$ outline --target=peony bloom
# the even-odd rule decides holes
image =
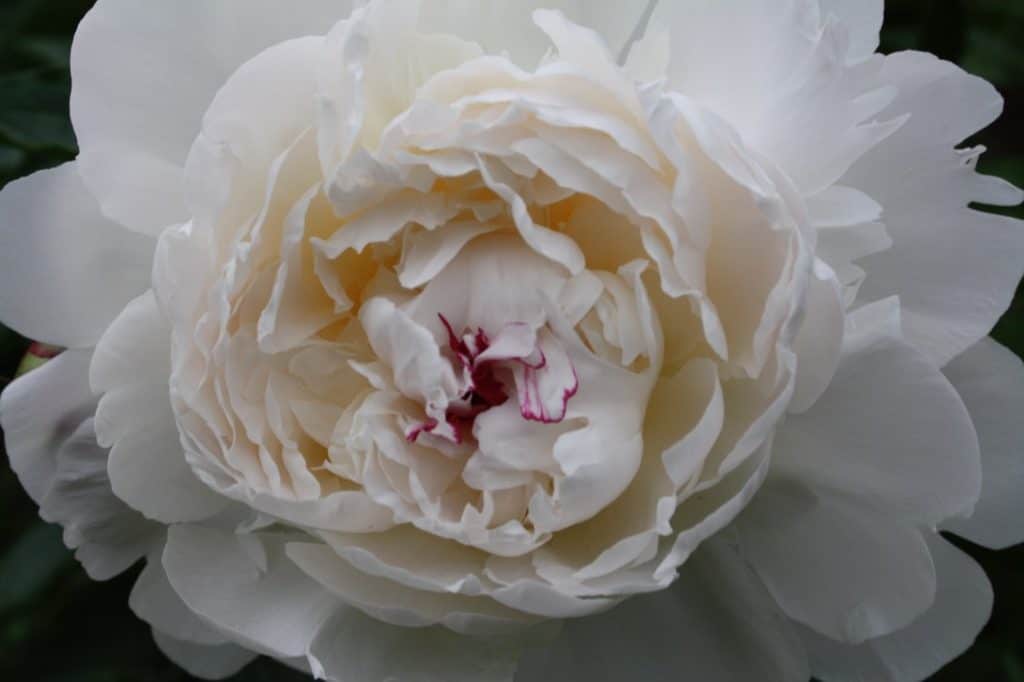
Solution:
[[[987,619],[993,595],[982,570],[938,533],[944,529],[997,549],[1024,540],[1023,366],[986,335],[1008,304],[1024,268],[1024,230],[1019,222],[970,210],[969,204],[1015,205],[1017,189],[974,171],[982,150],[955,147],[998,116],[1002,101],[989,84],[927,54],[876,55],[882,0],[486,0],[300,0],[99,0],[74,39],[72,115],[82,152],[76,162],[23,179],[0,193],[0,319],[27,336],[69,349],[4,392],[0,412],[12,466],[48,521],[59,523],[90,576],[105,580],[145,560],[130,602],[168,656],[198,677],[225,678],[262,653],[321,678],[349,682],[529,682],[541,680],[920,680],[966,649]]]

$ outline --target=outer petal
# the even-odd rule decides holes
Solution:
[[[728,121],[741,135],[745,144],[776,164],[806,196],[830,187],[856,160],[899,126],[893,116],[877,116],[892,96],[870,78],[878,68],[878,61],[847,65],[848,41],[845,28],[821,16],[817,0],[736,0],[726,3],[713,0],[661,1],[651,21],[650,37],[667,28],[670,41],[668,81],[670,88],[686,95]]]
[[[880,33],[883,22],[884,0],[820,0],[822,14],[834,14],[842,21],[849,33],[850,43],[848,57],[851,61],[858,61],[868,57],[878,49]]]
[[[64,542],[70,548],[76,549],[75,555],[92,578],[102,580],[114,577],[133,565],[160,540],[163,528],[147,520],[115,495],[107,471],[108,450],[97,443],[93,419],[84,422],[57,452],[57,471],[51,489],[41,503],[40,514],[45,520],[60,524],[64,529]]]
[[[97,412],[98,431],[101,442],[112,447],[107,465],[110,481],[115,494],[147,517],[165,523],[201,520],[213,515],[229,503],[201,483],[188,465],[170,403],[167,365],[170,353],[170,333],[157,305],[154,293],[150,291],[129,304],[100,340],[90,371],[93,388],[105,392]]]
[[[908,122],[881,146],[864,156],[839,182],[867,193],[884,207],[883,218],[893,242],[892,248],[859,262],[868,275],[859,295],[866,302],[898,294],[902,303],[904,328],[908,339],[940,367],[985,336],[1008,306],[1024,269],[1024,226],[1020,221],[974,211],[968,204],[1016,205],[1023,195],[1004,181],[974,173],[982,148],[959,151],[954,146],[994,121],[1003,109],[1003,100],[990,84],[930,55],[906,52],[886,57],[879,82],[896,86],[900,94],[881,115],[886,118],[910,114]]]
[[[761,577],[769,591],[789,617],[836,640],[858,643],[903,629],[930,607],[935,593],[935,573],[927,546],[914,526],[898,523],[888,514],[868,508],[855,506],[841,498],[820,495],[796,482],[770,479],[735,523],[742,552]]]
[[[670,590],[634,598],[606,614],[565,622],[562,634],[549,650],[528,655],[520,664],[516,682],[541,682],[549,680],[698,680],[702,682],[745,680],[804,682],[809,678],[806,659],[794,630],[753,573],[725,542],[711,542],[686,564],[679,579]]]
[[[140,4],[131,0],[100,0],[79,26],[72,52],[73,89],[71,112],[81,151],[80,160],[87,183],[98,198],[105,214],[135,230],[152,233],[188,218],[183,195],[183,166],[190,147],[199,132],[201,119],[218,89],[240,65],[271,45],[299,36],[322,35],[352,10],[349,0],[302,0],[285,6],[274,0],[229,0],[213,3],[197,0]]]
[[[243,545],[232,533],[190,525],[178,525],[170,528],[162,561],[171,585],[188,607],[203,619],[246,646],[281,657],[302,656],[326,619],[339,608],[338,602],[286,558],[281,547],[269,547],[265,553],[259,539]]]
[[[0,421],[11,466],[26,491],[36,504],[41,504],[52,484],[57,469],[56,454],[60,447],[70,439],[76,429],[95,410],[95,399],[89,387],[88,370],[92,354],[88,351],[66,351],[40,368],[21,377],[7,387],[0,399]]]
[[[981,482],[981,469],[976,436],[964,404],[941,372],[912,347],[876,327],[859,328],[865,314],[854,314],[838,372],[823,396],[808,413],[790,418],[778,429],[773,470],[822,489],[857,499],[867,506],[896,514],[897,520],[934,525],[950,517],[969,513],[978,498]]]
[[[63,525],[65,544],[77,550],[76,555],[93,579],[108,579],[120,573],[144,555],[156,540],[158,530],[113,495],[106,471],[107,451],[96,443],[91,416],[96,404],[88,385],[87,376],[90,353],[85,351],[69,351],[11,384],[0,399],[0,418],[12,467],[27,492],[40,507],[44,520]]]
[[[373,619],[352,608],[343,608],[326,622],[309,648],[309,659],[316,677],[334,682],[376,682],[380,680],[397,680],[415,682],[512,682],[518,649],[512,641],[464,637],[439,627],[427,628],[408,628],[389,625]]]
[[[844,328],[844,311],[841,287],[832,268],[818,259],[814,265],[807,296],[805,318],[795,341],[794,349],[797,356],[797,374],[793,397],[789,407],[790,412],[802,412],[810,408],[827,389],[833,378],[840,362]]]
[[[948,529],[972,541],[994,549],[1001,549],[1024,541],[1024,420],[1024,366],[1016,355],[991,339],[985,339],[949,364],[944,371],[966,404],[979,437],[983,475],[981,497],[971,517],[946,524]]]
[[[128,601],[133,612],[140,618],[151,625],[155,631],[175,640],[210,646],[227,643],[226,637],[214,630],[184,603],[171,585],[161,561],[160,554],[156,553],[150,557],[134,585]]]
[[[484,596],[468,596],[445,594],[406,587],[386,578],[370,575],[351,565],[329,546],[322,543],[291,543],[286,548],[287,556],[308,575],[344,601],[376,619],[402,627],[417,627],[440,625],[457,632],[471,635],[507,632],[531,623],[533,620]]]
[[[926,538],[936,567],[938,586],[934,605],[919,619],[905,629],[858,646],[844,645],[805,629],[801,633],[810,658],[813,674],[826,682],[907,682],[927,679],[943,666],[968,649],[989,617],[993,601],[992,589],[982,569],[968,556],[938,536],[929,534]]]
[[[0,298],[0,320],[27,337],[65,347],[82,347],[94,344],[105,328],[125,304],[148,287],[154,243],[151,239],[129,233],[102,217],[93,198],[82,184],[76,163],[70,163],[11,183],[0,195],[0,285],[5,293]]]
[[[237,673],[258,656],[252,652],[233,644],[205,645],[176,639],[154,629],[153,635],[158,648],[171,660],[190,674],[201,679],[210,680],[225,679]]]
[[[478,42],[490,54],[507,54],[521,67],[534,68],[551,45],[533,22],[533,11],[539,9],[554,9],[563,11],[570,20],[597,31],[604,39],[614,55],[622,55],[628,48],[632,36],[641,29],[649,4],[647,0],[493,0],[483,6],[476,0],[443,0],[423,3],[423,30],[450,32],[466,40]]]

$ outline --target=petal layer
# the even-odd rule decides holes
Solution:
[[[0,321],[29,338],[64,347],[85,347],[93,345],[125,304],[148,287],[155,241],[126,231],[102,216],[95,200],[86,189],[78,175],[78,163],[69,163],[56,168],[39,172],[10,184],[0,194],[0,286],[4,293],[0,300]]]

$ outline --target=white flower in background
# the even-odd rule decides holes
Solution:
[[[82,152],[76,162],[15,182],[0,195],[0,319],[25,335],[71,349],[4,392],[2,418],[13,470],[92,575],[103,580],[146,558],[130,603],[170,658],[200,677],[227,677],[262,653],[323,678],[348,682],[598,680],[914,680],[926,677],[968,647],[988,617],[993,595],[981,570],[937,533],[944,528],[992,548],[1024,541],[1023,366],[986,336],[1009,302],[1024,266],[1021,223],[968,209],[969,204],[1015,205],[1019,191],[973,170],[982,150],[955,147],[997,117],[1002,101],[988,84],[926,54],[876,55],[882,0],[426,1],[99,0],[75,36],[71,112]]]

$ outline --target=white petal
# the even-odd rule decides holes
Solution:
[[[25,490],[36,503],[40,505],[52,485],[57,468],[56,456],[59,449],[73,434],[82,422],[92,414],[96,401],[89,387],[88,374],[91,351],[66,351],[40,368],[21,376],[7,387],[0,398],[0,416],[11,466]]]
[[[492,234],[473,240],[404,310],[419,324],[433,331],[436,339],[447,341],[447,333],[438,316],[443,315],[457,332],[480,327],[493,339],[510,322],[521,322],[536,328],[546,317],[545,302],[561,291],[569,277],[561,267],[540,256],[514,237],[507,234]]]
[[[458,254],[464,246],[477,237],[494,231],[498,228],[489,225],[466,222],[446,225],[438,229],[411,234],[403,245],[401,262],[397,269],[400,281],[405,288],[412,289],[425,285],[446,267]]]
[[[336,175],[341,184],[366,187],[365,178],[339,173],[337,163],[349,159],[353,150],[358,157],[366,155],[365,150],[377,149],[382,133],[394,119],[412,104],[423,85],[439,72],[452,68],[481,55],[481,49],[472,36],[468,41],[452,35],[447,30],[420,32],[418,25],[421,12],[432,13],[445,10],[445,3],[433,1],[425,4],[417,0],[378,0],[355,12],[351,20],[339,24],[328,34],[328,44],[331,55],[321,70],[318,103],[320,113],[318,129],[320,155],[325,177]],[[370,191],[378,193],[383,188],[379,185]],[[476,7],[466,13],[478,13]]]
[[[813,226],[819,229],[861,225],[879,220],[883,212],[882,207],[870,197],[862,192],[848,187],[835,185],[806,199],[808,218]]]
[[[201,119],[219,88],[240,65],[264,49],[286,39],[309,35],[323,35],[339,20],[347,16],[353,4],[345,1],[307,0],[285,8],[273,0],[232,0],[213,4],[200,0],[185,0],[144,7],[129,0],[101,0],[79,25],[72,52],[73,88],[71,110],[87,184],[99,198],[105,214],[133,229],[152,233],[188,217],[184,201],[182,170],[189,150],[200,129]]]
[[[791,416],[779,429],[774,450],[776,470],[810,484],[861,500],[864,504],[897,516],[897,520],[935,524],[954,515],[968,513],[978,499],[981,483],[981,468],[974,428],[959,396],[940,371],[911,346],[870,325],[867,329],[853,328],[848,334],[838,372],[822,398],[805,414]],[[857,325],[862,317],[854,315],[853,324]]]
[[[380,680],[397,680],[414,682],[512,682],[519,647],[506,639],[469,638],[439,627],[427,628],[406,628],[387,624],[371,618],[353,608],[341,608],[330,620],[326,621],[309,648],[308,659],[316,676],[334,682],[376,682]]]
[[[698,680],[702,682],[723,682],[735,680],[757,680],[767,682],[805,682],[810,676],[797,634],[752,572],[726,543],[718,542],[693,557],[672,589],[634,598],[605,614],[567,621],[559,638],[548,650],[527,655],[521,663],[515,682],[540,682],[548,680]]]
[[[524,363],[516,363],[513,367],[513,371],[522,417],[529,421],[537,421],[541,423],[558,423],[564,420],[570,399],[574,397],[579,390],[579,380],[569,355],[561,344],[550,332],[542,331],[538,337],[537,349],[542,355],[544,367],[536,368]]]
[[[428,415],[431,402],[438,404],[447,397],[456,397],[459,391],[459,385],[450,364],[441,355],[439,346],[427,328],[419,325],[387,298],[378,297],[366,302],[360,310],[360,319],[375,355],[391,368],[395,385],[404,395],[417,399],[428,406]]]
[[[163,564],[171,585],[189,608],[204,619],[246,646],[281,657],[303,656],[323,623],[338,607],[337,601],[285,557],[282,548],[276,545],[267,547],[267,562],[258,562],[234,534],[192,525],[178,525],[170,528],[163,556]]]
[[[388,579],[364,573],[343,559],[329,545],[308,543],[290,543],[286,549],[287,554],[304,572],[347,603],[382,621],[402,627],[422,627],[439,624],[454,631],[472,635],[510,633],[535,621],[484,596],[469,596],[446,594],[407,587]]]
[[[289,211],[285,220],[279,266],[270,299],[260,316],[257,325],[257,336],[260,348],[267,354],[279,353],[296,347],[337,319],[338,310],[317,278],[314,264],[315,258],[307,242],[307,227],[311,202],[319,198],[316,194],[319,188],[314,187]]]
[[[577,275],[584,270],[585,257],[581,249],[572,239],[561,233],[546,227],[534,223],[524,199],[511,187],[495,178],[494,173],[487,163],[481,162],[480,169],[483,178],[488,187],[510,206],[515,225],[524,242],[532,249],[564,267],[573,275]]]
[[[727,4],[708,0],[659,3],[650,26],[668,26],[671,40],[669,86],[711,109],[738,130],[746,143],[773,161],[808,195],[832,185],[858,157],[894,131],[899,122],[875,116],[886,101],[883,93],[870,93],[880,86],[867,79],[875,65],[846,65],[847,41],[844,28],[823,21],[815,0],[735,0]]]
[[[930,55],[908,52],[886,56],[879,82],[899,87],[899,96],[880,116],[889,117],[910,114],[910,120],[878,149],[864,156],[840,182],[865,192],[884,207],[883,217],[894,247],[859,262],[868,275],[859,296],[866,302],[899,295],[907,338],[940,367],[986,335],[1009,304],[1024,271],[1024,223],[967,208],[969,204],[1015,205],[1024,195],[1001,180],[975,174],[975,165],[982,149],[957,151],[954,146],[995,120],[1003,109],[1002,99],[990,84]]]
[[[992,588],[982,569],[968,556],[938,536],[930,534],[926,536],[935,565],[938,585],[934,604],[924,615],[905,629],[858,646],[844,645],[805,629],[801,632],[815,676],[828,682],[906,682],[926,679],[969,648],[989,617],[993,601]]]
[[[310,36],[286,41],[272,46],[241,65],[217,92],[203,115],[201,132],[189,151],[185,167],[185,199],[196,227],[210,230],[219,241],[215,246],[226,251],[238,226],[253,220],[253,211],[258,209],[254,231],[254,243],[264,232],[276,235],[289,210],[309,188],[320,180],[320,168],[314,153],[315,137],[309,130],[315,120],[316,83],[315,70],[324,57],[324,38]],[[267,97],[267,91],[274,91],[274,97]]]
[[[673,530],[677,535],[665,553],[658,557],[658,563],[653,573],[654,580],[662,584],[676,578],[679,569],[703,543],[729,524],[743,511],[762,486],[769,471],[771,446],[770,440],[737,468],[705,492],[696,494],[682,500],[672,521]]]
[[[479,550],[423,532],[409,525],[403,525],[382,533],[346,534],[324,533],[323,537],[340,557],[367,574],[384,577],[411,588],[453,594],[478,594],[482,588],[480,576],[487,555]],[[434,559],[427,565],[422,560],[422,556],[430,556]]]
[[[443,195],[436,193],[424,193],[409,191],[388,198],[382,203],[366,210],[347,222],[327,240],[313,239],[314,246],[327,258],[334,259],[350,249],[362,253],[369,245],[390,240],[409,224],[421,225],[429,230],[434,230],[457,215],[459,208],[446,201]],[[335,209],[347,213],[348,206],[338,203]]]
[[[425,3],[422,12],[421,25],[424,30],[450,32],[467,40],[479,42],[489,54],[508,54],[517,65],[526,68],[535,67],[551,45],[533,22],[532,14],[535,9],[557,9],[563,11],[570,20],[595,30],[603,37],[613,55],[620,55],[644,18],[648,4],[647,0],[623,0],[619,2],[604,0],[492,0],[484,10],[476,0],[446,0]]]
[[[644,429],[644,455],[640,468],[627,489],[594,518],[556,534],[551,541],[533,555],[533,563],[542,577],[574,593],[627,594],[630,590],[611,590],[608,586],[629,572],[629,583],[646,569],[646,583],[665,587],[675,578],[675,572],[699,543],[724,526],[742,507],[728,504],[728,496],[735,493],[732,482],[720,484],[697,500],[686,500],[677,514],[677,496],[684,497],[687,484],[696,483],[702,464],[722,426],[724,416],[722,395],[715,364],[698,358],[656,386],[649,402]],[[657,553],[659,536],[677,535],[676,543],[662,542],[665,554],[652,563],[648,555]],[[746,473],[754,490],[764,478]]]
[[[179,640],[154,629],[153,634],[157,646],[164,655],[191,675],[206,680],[218,680],[230,677],[238,672],[256,658],[257,654],[233,644],[205,645]]]
[[[839,17],[848,31],[850,41],[848,58],[853,61],[863,59],[875,52],[879,44],[880,32],[883,22],[884,0],[820,0],[823,15],[834,14]]]
[[[927,546],[915,527],[897,522],[887,513],[851,504],[841,498],[818,494],[794,481],[770,479],[735,523],[742,551],[782,609],[791,618],[837,640],[854,643],[889,634],[910,624],[930,607],[935,595],[935,572]]]
[[[976,543],[995,549],[1001,549],[1024,541],[1024,444],[1024,366],[1015,354],[991,339],[984,339],[946,366],[944,372],[961,396],[970,414],[980,442],[982,474],[981,496],[971,518],[946,523],[946,528]]]
[[[844,307],[841,288],[834,272],[822,261],[816,260],[807,294],[805,317],[794,343],[794,351],[797,356],[797,371],[794,392],[789,408],[790,412],[801,412],[811,408],[826,390],[833,378],[840,362],[844,328]]]
[[[227,639],[221,634],[213,629],[194,612],[187,607],[171,585],[161,561],[159,552],[149,559],[134,585],[129,598],[129,606],[136,615],[162,634],[177,640],[204,645],[215,645],[227,643]]]
[[[69,163],[53,169],[39,172],[10,184],[0,192],[0,270],[4,294],[0,301],[0,321],[27,337],[65,347],[91,346],[126,303],[148,287],[155,241],[128,232],[101,216],[95,201],[80,180],[77,163]]]
[[[344,490],[332,493],[318,499],[294,501],[267,494],[255,494],[244,486],[236,486],[231,490],[224,490],[224,494],[230,496],[258,510],[287,522],[305,527],[340,532],[377,532],[386,530],[394,525],[393,514],[390,510],[376,503],[362,490]]]
[[[147,403],[136,406],[148,414],[162,414],[158,423],[142,431],[131,433],[118,440],[111,449],[107,468],[113,490],[116,495],[148,518],[164,523],[178,523],[209,518],[227,506],[229,501],[204,485],[194,474],[187,461],[167,395],[160,394]]]
[[[67,351],[40,368],[32,371],[11,384],[0,399],[0,415],[11,465],[25,489],[38,505],[43,519],[64,526],[64,540],[94,579],[105,580],[117,575],[141,558],[156,540],[159,531],[113,495],[106,472],[107,450],[97,444],[91,416],[95,403],[87,378],[90,353],[85,351]]]
[[[660,380],[651,396],[645,423],[645,439],[652,452],[659,452],[666,471],[678,491],[694,476],[698,475],[701,464],[721,430],[724,419],[724,403],[722,390],[714,363],[704,359],[695,359],[671,377]]]
[[[105,580],[120,574],[134,564],[161,540],[163,528],[150,522],[114,495],[107,472],[108,450],[97,443],[92,420],[86,420],[57,452],[57,471],[51,488],[40,505],[40,514],[45,520],[63,525],[65,545],[76,550],[75,554],[92,579]]]
[[[621,597],[592,596],[582,597],[573,595],[554,586],[549,582],[538,577],[530,556],[507,559],[500,557],[492,557],[487,561],[486,576],[502,586],[492,592],[494,599],[514,609],[552,619],[584,617],[603,612],[621,602]]]
[[[101,442],[112,446],[107,467],[112,487],[116,495],[149,518],[165,523],[200,520],[211,516],[226,506],[228,502],[201,483],[187,463],[170,402],[169,372],[170,332],[151,290],[126,307],[100,340],[90,371],[92,388],[105,392],[97,413],[97,430]]]
[[[162,383],[166,385],[170,376],[171,330],[159,308],[153,291],[149,290],[128,304],[107,329],[97,344],[89,372],[89,380],[94,392],[101,394],[121,387],[145,383]]]

